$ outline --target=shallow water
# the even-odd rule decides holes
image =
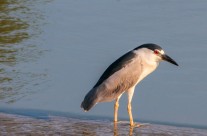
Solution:
[[[62,117],[54,116],[50,116],[49,119],[37,119],[23,116],[7,114],[0,114],[0,134],[3,135],[40,135],[68,135],[95,136],[93,135],[102,136],[110,136],[127,135],[131,136],[135,135],[148,136],[152,135],[155,136],[174,136],[172,135],[181,136],[185,135],[198,136],[205,136],[207,132],[206,130],[198,129],[187,128],[183,128],[168,126],[151,124],[147,124],[141,127],[129,127],[129,122],[124,121],[114,124],[107,120],[83,120],[71,118]]]
[[[159,44],[164,48],[166,52],[180,64],[178,68],[163,62],[156,71],[137,86],[133,99],[133,112],[135,120],[146,120],[150,122],[163,122],[196,126],[207,127],[207,111],[206,107],[207,99],[206,83],[207,61],[206,47],[207,1],[202,1],[187,0],[181,2],[177,0],[171,1],[121,1],[112,0],[99,1],[91,0],[87,1],[65,0],[52,0],[22,1],[2,0],[0,6],[1,21],[0,44],[0,108],[18,108],[56,111],[72,113],[82,116],[113,117],[113,103],[104,103],[96,105],[90,112],[84,113],[80,108],[80,104],[84,96],[91,88],[108,65],[123,54],[128,51],[141,44],[151,42]],[[127,98],[123,95],[120,102],[120,107],[119,114],[120,118],[128,119],[126,108]]]

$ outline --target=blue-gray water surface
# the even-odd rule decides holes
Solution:
[[[86,94],[96,82],[102,73],[112,62],[123,54],[143,43],[155,43],[161,45],[167,54],[177,61],[180,66],[176,67],[166,62],[162,62],[156,71],[142,81],[136,88],[132,103],[134,120],[138,121],[141,120],[173,123],[207,127],[207,110],[206,106],[207,102],[207,75],[207,24],[207,1],[203,0],[198,1],[192,0],[171,0],[167,1],[163,0],[131,0],[127,1],[119,0],[90,0],[86,1],[74,0],[39,0],[33,1],[19,0],[15,1],[9,0],[4,0],[0,2],[0,61],[0,109],[6,108],[13,109],[30,109],[54,111],[76,114],[82,116],[113,117],[113,102],[109,103],[101,103],[97,105],[90,111],[86,113],[80,108],[80,104]],[[127,98],[124,94],[120,101],[119,117],[128,120],[127,105]]]

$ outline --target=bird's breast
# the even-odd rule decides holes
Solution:
[[[148,62],[143,59],[139,59],[141,60],[138,65],[140,65],[137,67],[142,67],[137,69],[141,69],[139,75],[139,77],[136,84],[137,84],[142,80],[148,75],[151,73],[157,68],[158,64],[159,63],[154,62],[156,63],[146,63]]]

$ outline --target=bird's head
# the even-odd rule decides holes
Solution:
[[[150,57],[150,60],[153,60],[158,62],[163,61],[163,60],[171,63],[177,66],[179,65],[170,57],[166,54],[165,53],[163,49],[158,45],[150,43],[151,44],[144,44],[134,49],[134,50],[147,49],[147,56]]]

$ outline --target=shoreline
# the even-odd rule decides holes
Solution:
[[[142,127],[138,128],[131,128],[128,121],[121,121],[115,125],[110,121],[96,120],[82,119],[66,117],[58,116],[50,116],[46,119],[42,118],[34,118],[34,117],[0,112],[0,135],[37,135],[87,135],[85,136],[94,135],[112,135],[116,136],[121,135],[157,135],[167,136],[180,135],[192,135],[207,136],[207,129],[201,129],[181,127],[172,126],[155,124],[147,124]]]
[[[90,115],[74,113],[67,112],[61,111],[46,110],[36,109],[31,109],[17,108],[11,107],[9,108],[3,107],[0,108],[0,113],[11,114],[23,116],[39,119],[49,119],[49,116],[53,116],[71,118],[83,120],[93,120],[110,121],[108,122],[113,121],[113,117],[103,116]],[[134,120],[135,122],[146,123],[161,125],[179,127],[189,128],[202,129],[207,130],[207,126],[202,125],[190,124],[181,123],[169,122],[155,121],[149,120],[145,120],[141,119],[139,120]],[[128,121],[128,118],[120,118],[119,116],[119,120],[124,120]]]

